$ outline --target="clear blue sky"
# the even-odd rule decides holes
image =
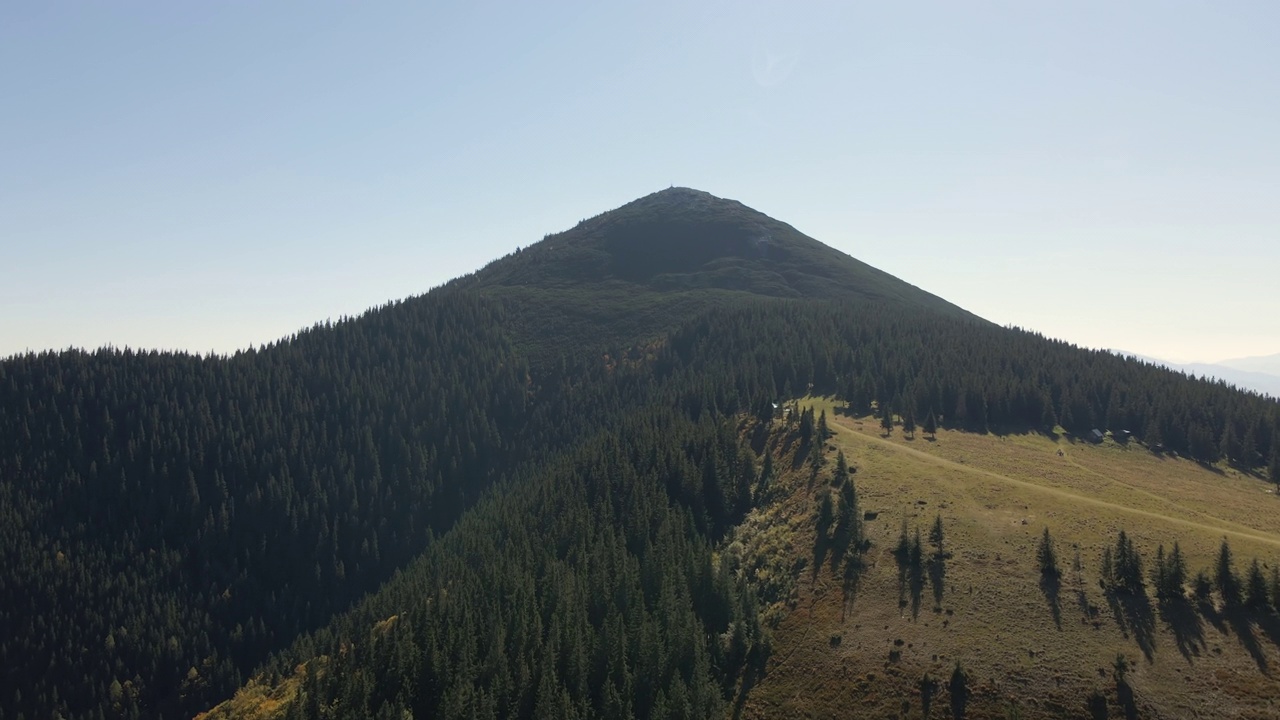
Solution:
[[[421,292],[577,221],[674,183],[738,199],[817,238],[1001,324],[1017,324],[1088,346],[1114,347],[1175,360],[1206,360],[1280,352],[1280,3],[1185,2],[693,3],[682,2],[492,3],[164,2],[19,2],[0,5],[0,353],[107,344],[225,352],[274,339],[313,323]]]

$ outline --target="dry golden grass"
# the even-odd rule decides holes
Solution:
[[[231,699],[223,702],[206,712],[196,715],[194,720],[279,720],[285,716],[291,704],[297,696],[306,675],[306,665],[298,665],[291,676],[282,679],[274,686],[264,682],[259,678],[253,678],[243,687],[239,689]],[[322,673],[328,658],[322,657],[308,662],[318,663]]]
[[[1270,568],[1280,557],[1280,502],[1265,483],[1230,471],[1216,471],[1188,461],[1156,457],[1140,446],[1094,445],[1032,435],[1007,437],[941,431],[935,440],[903,438],[900,427],[886,439],[874,419],[837,418],[831,401],[808,399],[803,402],[825,411],[835,435],[830,442],[850,459],[863,510],[880,513],[864,530],[872,542],[858,587],[848,594],[828,566],[815,576],[808,567],[798,574],[793,610],[780,620],[767,676],[751,691],[744,717],[923,717],[918,682],[926,672],[945,683],[957,659],[969,671],[973,695],[966,718],[1006,718],[1014,704],[1021,718],[1087,717],[1086,698],[1097,689],[1107,694],[1111,717],[1124,717],[1111,671],[1118,653],[1130,660],[1129,682],[1140,717],[1191,718],[1280,718],[1280,620],[1273,616],[1240,623],[1210,612],[1170,626],[1151,599],[1149,613],[1111,604],[1098,585],[1100,554],[1122,528],[1133,538],[1149,570],[1158,544],[1180,543],[1191,572],[1210,570],[1222,538],[1230,540],[1239,574],[1255,556]],[[936,515],[942,516],[950,554],[941,584],[926,581],[916,608],[909,587],[901,605],[897,561],[892,553],[903,519],[925,537]],[[812,491],[794,481],[779,513],[792,530],[798,560],[811,552],[814,536]],[[1034,550],[1045,526],[1053,534],[1062,571],[1057,620],[1041,584]],[[950,717],[946,689],[938,692],[929,717]],[[933,590],[942,585],[941,600],[935,606]],[[1083,571],[1072,571],[1077,550]]]

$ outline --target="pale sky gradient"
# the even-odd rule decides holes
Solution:
[[[0,4],[0,357],[25,350],[110,345],[226,351],[270,341],[312,324],[426,290],[582,219],[674,183],[740,200],[821,240],[1000,324],[1016,324],[1085,345],[1116,348],[1181,361],[1280,353],[1280,2],[975,2],[827,4],[716,2],[463,3],[195,2],[17,2]]]

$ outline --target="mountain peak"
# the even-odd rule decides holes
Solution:
[[[708,209],[717,204],[747,209],[744,205],[736,201],[718,197],[708,192],[692,188],[680,186],[673,186],[636,199],[622,208],[635,205],[644,206],[654,206],[683,207]]]
[[[649,291],[724,290],[768,296],[818,299],[857,298],[905,302],[971,318],[961,309],[813,239],[789,225],[738,202],[692,188],[674,186],[650,194],[586,220],[487,267],[475,279],[484,286],[522,286],[552,288],[595,283],[630,284]]]

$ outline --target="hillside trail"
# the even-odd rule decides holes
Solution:
[[[936,456],[921,450],[903,446],[881,437],[856,431],[839,421],[832,425],[839,431],[868,442],[906,454],[937,466],[979,475],[1018,487],[1035,490],[1052,496],[1086,504],[1159,520],[1200,530],[1235,536],[1280,547],[1280,537],[1254,531],[1204,523],[1132,507],[1018,479],[989,470],[964,464]],[[1214,517],[1216,522],[1235,525],[1229,521]],[[1115,481],[1103,475],[1108,480]]]

